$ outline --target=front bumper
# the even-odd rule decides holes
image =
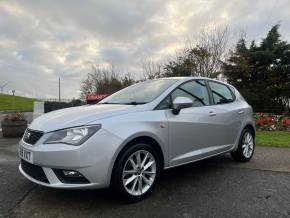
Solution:
[[[23,176],[24,176],[29,180],[37,184],[44,186],[53,188],[68,189],[87,189],[100,188],[104,186],[102,185],[97,183],[81,184],[70,184],[62,183],[53,172],[52,169],[48,168],[43,168],[44,171],[47,179],[48,179],[48,184],[47,182],[43,182],[39,180],[35,179],[26,173],[22,168],[21,163],[19,166],[19,170]]]
[[[88,189],[108,187],[110,183],[111,171],[113,167],[114,157],[115,154],[122,141],[121,139],[105,130],[101,129],[84,143],[80,146],[74,146],[62,144],[43,144],[43,142],[48,136],[44,136],[34,145],[28,145],[22,139],[18,145],[33,153],[33,163],[29,163],[23,160],[19,166],[19,171],[28,179],[33,182],[47,187],[69,189]],[[73,170],[79,172],[84,177],[87,182],[74,182],[72,183],[63,181],[56,172],[58,170]]]

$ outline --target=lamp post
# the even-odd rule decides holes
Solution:
[[[61,94],[60,91],[61,93],[60,80],[60,76],[59,78],[59,103],[61,100]]]

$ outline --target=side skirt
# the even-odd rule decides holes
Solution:
[[[164,171],[165,170],[176,167],[192,163],[202,160],[216,156],[226,153],[227,153],[233,150],[235,148],[233,147],[229,148],[228,150],[213,154],[211,154],[211,155],[199,158],[189,161],[182,163],[181,163],[174,165],[166,167],[164,167]]]

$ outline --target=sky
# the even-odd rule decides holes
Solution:
[[[158,62],[168,59],[184,46],[187,40],[194,41],[200,31],[208,27],[215,26],[222,27],[229,26],[233,37],[231,43],[236,41],[241,31],[249,41],[254,40],[258,41],[267,34],[268,30],[277,23],[281,24],[280,31],[284,39],[290,42],[290,0],[162,0],[62,0],[0,0],[0,87],[4,82],[9,82],[3,91],[10,92],[15,89],[15,94],[38,98],[58,98],[58,78],[61,77],[61,97],[69,99],[80,97],[80,83],[91,70],[92,64],[103,66],[114,65],[120,73],[131,72],[136,79],[142,78],[142,62],[149,59]]]

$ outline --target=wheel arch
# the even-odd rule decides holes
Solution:
[[[252,131],[254,138],[256,136],[256,132],[255,128],[253,124],[247,123],[249,124],[245,125],[245,128],[244,126],[243,130],[246,129],[246,128],[251,130]]]
[[[252,158],[253,154],[253,150],[251,156],[249,157],[244,156],[243,151],[242,144],[239,144],[242,142],[242,138],[245,133],[250,131],[251,132],[253,136],[253,141],[255,138],[255,134],[256,136],[254,124],[252,123],[247,123],[241,130],[241,132],[237,143],[235,149],[231,151],[231,155],[234,160],[241,162],[245,162],[249,161]],[[254,144],[253,146],[255,146],[255,142]],[[254,147],[253,148],[254,151]]]
[[[255,139],[256,133],[255,127],[253,122],[248,122],[243,126],[242,126],[239,133],[237,138],[236,139],[235,143],[232,150],[234,151],[238,148],[238,144],[240,140],[241,135],[244,129],[248,128],[248,130],[249,128],[252,132]]]
[[[157,153],[160,160],[160,170],[163,170],[165,163],[164,151],[163,151],[161,146],[159,142],[154,137],[146,135],[140,135],[138,136],[132,137],[126,140],[125,141],[121,147],[116,153],[115,157],[112,162],[113,162],[112,165],[110,172],[110,183],[111,185],[112,176],[116,167],[116,164],[120,158],[122,153],[131,146],[137,143],[146,143],[152,147]]]

